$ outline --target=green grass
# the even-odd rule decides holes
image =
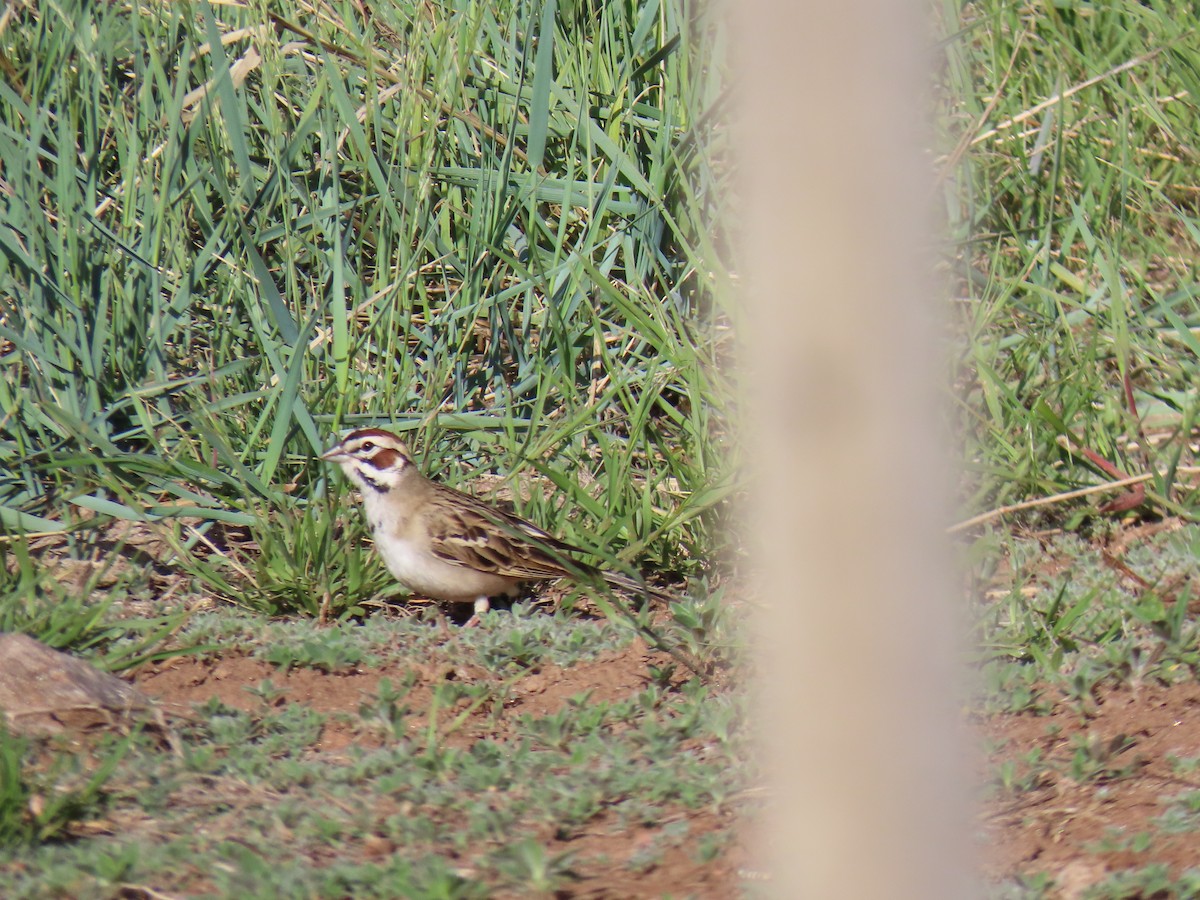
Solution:
[[[248,688],[242,709],[213,700],[173,723],[178,753],[164,752],[157,736],[135,734],[107,777],[101,815],[94,807],[84,821],[100,818],[113,835],[0,849],[0,892],[7,896],[75,894],[103,895],[121,884],[145,884],[169,892],[202,888],[223,896],[491,896],[498,890],[551,890],[571,884],[571,859],[565,851],[547,850],[551,842],[581,835],[602,815],[621,828],[656,825],[670,813],[716,809],[730,803],[752,773],[741,763],[744,700],[693,679],[671,689],[650,685],[622,699],[600,701],[583,691],[549,714],[511,711],[513,679],[424,681],[384,678],[358,706],[322,713],[301,702],[282,703],[282,678]],[[488,670],[498,666],[487,641],[450,641],[440,654],[418,639],[417,623],[372,623],[378,654],[372,665],[413,666],[438,658],[450,672],[463,665]],[[560,647],[571,644],[570,632],[621,631],[620,626],[567,619],[556,623]],[[318,751],[323,727],[333,722],[353,739],[336,755]],[[656,835],[659,848],[689,846],[686,821]],[[221,617],[229,630],[243,627],[238,614],[211,614],[204,628],[212,637]],[[560,659],[566,666],[594,656],[595,640]],[[279,635],[261,634],[259,649],[267,656]],[[415,687],[434,693],[433,703],[415,703]],[[600,636],[617,647],[630,636],[619,633]],[[632,858],[629,872],[651,862]]]
[[[1200,56],[1189,36],[1196,25],[1194,10],[1171,3],[1058,4],[1039,8],[999,2],[943,6],[947,57],[940,114],[949,153],[940,161],[960,336],[954,376],[966,443],[965,499],[971,512],[1093,484],[1099,479],[1076,449],[1087,446],[1128,474],[1156,473],[1148,485],[1150,510],[1194,517],[1196,489],[1177,469],[1193,457],[1184,440],[1195,418],[1194,375],[1199,346],[1190,330],[1199,319],[1190,261],[1198,238],[1195,185]],[[1023,517],[1024,521],[1078,521],[1109,496]],[[1127,377],[1135,400],[1136,417],[1124,398]],[[1065,451],[1058,440],[1069,434],[1077,444]]]
[[[1068,702],[1086,714],[1101,684],[1183,683],[1200,673],[1200,625],[1188,611],[1200,526],[1189,526],[1148,540],[1126,555],[1125,562],[1152,586],[1143,589],[1104,562],[1098,549],[1072,535],[1047,542],[1011,540],[1001,546],[1013,568],[1004,581],[996,578],[977,609],[977,632],[983,657],[979,701],[985,711],[1046,711],[1052,702]]]
[[[348,485],[316,457],[342,429],[378,424],[399,430],[433,478],[512,501],[517,512],[592,554],[590,561],[679,587],[680,601],[657,613],[652,635],[708,671],[736,661],[739,639],[717,561],[732,543],[726,499],[740,487],[728,361],[737,313],[732,290],[728,137],[720,122],[726,82],[725,37],[715,13],[685,0],[626,6],[594,2],[226,4],[64,3],[16,7],[0,31],[0,631],[23,631],[115,671],[176,653],[215,663],[247,655],[270,666],[271,676],[242,687],[261,704],[250,713],[212,702],[189,717],[83,753],[48,739],[6,739],[0,747],[0,895],[109,897],[140,886],[232,896],[464,897],[562,890],[582,862],[551,847],[604,815],[635,823],[724,807],[737,784],[739,700],[662,661],[630,697],[506,721],[512,684],[543,667],[589,665],[607,653],[636,653],[651,611],[584,617],[574,596],[553,612],[522,602],[459,635],[422,614],[396,619],[407,599],[375,559]],[[295,675],[337,679],[391,665],[375,696],[328,714],[301,702],[275,706]],[[657,833],[633,867],[644,872],[690,843],[685,820]],[[375,748],[332,760],[318,739],[331,717]],[[699,836],[698,865],[718,859],[731,838],[728,826]],[[417,671],[432,663],[481,675],[418,685]],[[467,721],[492,716],[503,736],[459,741]]]
[[[20,852],[66,837],[76,824],[99,818],[107,808],[112,795],[106,785],[126,758],[135,736],[104,738],[93,748],[88,760],[64,747],[50,749],[10,732],[5,722],[0,719],[0,859],[6,849]]]
[[[1055,814],[1037,802],[1046,781],[1075,792],[1073,802],[1103,805],[1139,776],[1111,734],[1088,729],[1109,696],[1130,697],[1195,681],[1200,630],[1190,610],[1200,537],[1195,441],[1200,314],[1194,262],[1200,250],[1200,51],[1194,37],[1200,18],[1187,3],[1143,2],[1023,4],[987,0],[940,3],[936,98],[938,206],[946,226],[943,261],[951,293],[951,397],[961,438],[960,519],[998,512],[961,532],[972,581],[967,593],[981,667],[972,707],[984,715],[1052,716],[1086,730],[1046,752],[1015,744],[1002,750],[988,789],[1029,817]],[[1071,852],[1112,870],[1086,897],[1196,896],[1195,872],[1180,869],[1162,826],[1120,832]],[[1081,876],[1044,859],[990,887],[995,897],[1056,896],[1055,879]],[[1145,476],[1143,497],[1114,490],[1069,498],[1057,496],[1124,476]],[[1129,528],[1178,519],[1179,530],[1138,535]],[[1189,821],[1185,803],[1174,803],[1163,815],[1177,828]],[[988,840],[1020,839],[1017,825]],[[1047,502],[1004,512],[1003,506]]]
[[[72,2],[21,11],[1,37],[12,74],[0,90],[0,138],[7,191],[0,195],[0,330],[5,370],[0,391],[0,524],[12,534],[102,527],[112,518],[141,522],[174,545],[179,566],[216,594],[258,610],[311,612],[325,591],[335,615],[352,610],[384,583],[344,549],[361,544],[363,529],[343,490],[313,458],[345,426],[395,426],[414,445],[425,469],[452,484],[467,483],[477,470],[500,471],[518,490],[518,510],[612,564],[686,576],[698,573],[722,541],[719,510],[736,481],[726,415],[734,395],[719,367],[731,297],[720,228],[728,166],[714,116],[722,96],[721,35],[708,14],[674,2],[641,9],[587,4],[373,5],[370,18],[336,4],[293,22],[291,6],[105,5]],[[254,562],[208,551],[232,530],[258,545]]]
[[[261,711],[204,710],[179,761],[141,741],[91,795],[105,809],[166,811],[201,776],[220,786],[208,807],[195,800],[160,844],[74,840],[34,848],[43,876],[0,865],[5,892],[103,892],[172,868],[222,894],[479,896],[494,888],[562,890],[574,865],[528,829],[615,810],[637,822],[662,804],[712,805],[721,790],[707,765],[686,756],[686,734],[714,740],[728,766],[737,729],[729,698],[667,669],[654,673],[643,697],[592,709],[583,701],[525,721],[506,750],[446,744],[464,712],[496,711],[511,680],[543,665],[576,666],[635,639],[630,624],[517,607],[448,642],[426,621],[385,619],[379,606],[404,600],[374,559],[345,483],[313,458],[341,428],[378,423],[399,429],[433,476],[466,488],[493,472],[518,512],[612,565],[690,586],[659,627],[671,645],[717,666],[736,658],[738,641],[716,560],[736,542],[725,501],[739,487],[730,340],[740,322],[733,292],[731,166],[723,128],[726,39],[714,12],[682,0],[640,5],[560,3],[371,4],[321,4],[319,16],[282,4],[45,4],[19,10],[0,36],[0,506],[0,622],[120,669],[156,652],[249,653],[278,669],[339,673],[396,662],[396,646],[488,672],[492,683],[442,685],[421,709],[399,675],[358,711],[364,732],[390,742],[323,782],[306,754],[321,714],[271,708],[275,683],[259,685]],[[950,302],[950,397],[961,442],[961,518],[1134,475],[1149,475],[1139,507],[1111,509],[1112,491],[997,515],[967,530],[971,616],[981,661],[976,710],[1042,714],[1063,704],[1086,721],[1102,688],[1194,680],[1200,631],[1186,607],[1200,539],[1194,445],[1199,314],[1194,265],[1200,246],[1200,15],[1167,0],[1037,4],[944,2],[938,6],[934,168]],[[361,854],[278,873],[261,859],[291,841],[365,848],[368,836],[417,849],[371,864]],[[1186,527],[1138,542],[1119,560],[1147,583],[1138,587],[1098,550],[1129,523],[1177,516]],[[1112,875],[1097,896],[1192,890],[1189,878],[1148,865]],[[1078,742],[1052,773],[1090,783],[1117,777],[1107,743]],[[413,791],[412,809],[360,821],[338,801],[359,790],[385,797]],[[220,835],[244,810],[228,799],[230,784],[254,784],[254,847]],[[1028,754],[996,775],[994,789],[1018,796],[1050,769]],[[1045,896],[1053,877],[1034,872],[996,888],[997,896]],[[604,731],[623,734],[609,782],[592,781]],[[462,787],[504,776],[506,802],[485,809]],[[152,770],[164,786],[132,799],[129,779]],[[309,811],[291,793],[316,784],[331,802]],[[649,868],[679,835],[660,834],[637,864]],[[473,840],[470,871],[447,860]],[[134,552],[149,552],[153,565],[116,566]],[[34,827],[23,812],[3,827]],[[653,778],[644,760],[669,760]]]
[[[1197,407],[1194,386],[1200,347],[1191,331],[1200,324],[1192,262],[1200,236],[1196,189],[1199,157],[1193,136],[1200,132],[1200,52],[1189,38],[1198,23],[1193,9],[1168,3],[1059,4],[1033,7],[993,2],[942,5],[945,65],[940,72],[938,116],[945,152],[939,160],[956,340],[951,376],[963,439],[962,514],[968,515],[1114,480],[1082,451],[1090,450],[1121,474],[1149,474],[1144,501],[1131,512],[1104,507],[1121,493],[1115,490],[1001,515],[972,530],[971,562],[987,584],[997,560],[1008,557],[1012,593],[987,601],[978,626],[986,654],[1034,665],[1026,683],[1071,672],[1079,695],[1096,679],[1136,675],[1152,644],[1166,648],[1150,674],[1167,672],[1173,663],[1194,671],[1194,624],[1168,590],[1197,558],[1194,528],[1133,550],[1125,562],[1149,580],[1151,590],[1137,590],[1101,559],[1095,545],[1133,516],[1199,518],[1191,439]],[[1025,558],[1071,559],[1058,578],[1036,578]],[[1011,537],[1040,529],[1062,529],[1050,545]],[[988,683],[1005,682],[1029,701],[1028,689],[988,671]]]

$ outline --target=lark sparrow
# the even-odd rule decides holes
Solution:
[[[377,550],[393,576],[411,590],[437,600],[456,603],[473,602],[474,614],[468,624],[476,623],[490,605],[490,597],[513,593],[522,583],[564,577],[602,578],[610,584],[644,594],[662,594],[618,573],[598,570],[573,559],[580,551],[526,521],[502,511],[474,497],[426,478],[417,468],[406,445],[393,434],[380,428],[354,430],[320,457],[337,464],[360,491]]]

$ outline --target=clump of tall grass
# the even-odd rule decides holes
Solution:
[[[92,4],[69,0],[15,8],[0,33],[6,76],[0,91],[0,334],[0,526],[9,533],[52,532],[118,517],[160,527],[181,555],[204,549],[189,570],[222,585],[220,528],[265,530],[327,497],[327,470],[312,459],[334,431],[351,425],[388,423],[405,432],[435,477],[464,482],[479,468],[538,478],[521,511],[567,537],[657,568],[693,572],[719,542],[714,515],[731,486],[734,461],[728,418],[733,394],[721,369],[732,312],[722,215],[729,201],[720,118],[725,51],[717,24],[684,0],[638,5],[586,2],[333,5]]]

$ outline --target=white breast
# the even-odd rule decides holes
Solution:
[[[376,548],[389,571],[403,585],[413,591],[433,599],[457,602],[473,602],[482,598],[504,594],[516,586],[513,579],[452,564],[434,555],[426,544],[408,537],[408,516],[392,504],[383,502],[384,498],[368,490],[364,495],[367,518],[372,530]]]

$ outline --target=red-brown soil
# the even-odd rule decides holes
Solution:
[[[1200,757],[1200,685],[1189,683],[1165,687],[1156,685],[1102,689],[1085,717],[1076,706],[1060,704],[1048,715],[998,715],[979,722],[982,734],[998,747],[989,760],[992,772],[999,761],[1018,759],[1038,748],[1043,752],[1034,786],[1012,793],[999,792],[984,804],[983,817],[988,835],[985,874],[994,879],[1044,871],[1054,877],[1063,896],[1075,896],[1115,871],[1140,868],[1154,862],[1169,865],[1173,878],[1200,862],[1200,830],[1169,834],[1151,824],[1166,811],[1165,799],[1200,789],[1200,770],[1191,776],[1174,771],[1169,759]],[[1089,746],[1087,776],[1076,781],[1070,763],[1084,739]],[[1147,851],[1122,846],[1141,831],[1153,836]]]
[[[744,853],[734,844],[709,862],[697,862],[695,848],[710,833],[732,834],[735,812],[679,809],[654,827],[630,828],[602,815],[563,841],[550,832],[534,835],[545,844],[547,855],[573,853],[572,871],[578,878],[555,896],[585,898],[686,896],[700,898],[735,897]],[[214,698],[232,707],[251,711],[264,701],[249,691],[269,678],[279,692],[273,704],[302,703],[329,715],[314,751],[328,755],[331,765],[343,762],[348,745],[379,746],[385,736],[364,731],[356,710],[375,694],[382,678],[397,684],[413,675],[413,666],[393,664],[333,674],[298,668],[285,673],[271,664],[241,656],[205,660],[183,657],[140,670],[133,680],[141,690],[163,703],[167,711],[186,717],[192,706]],[[499,720],[480,709],[443,738],[451,747],[482,739],[503,740],[510,737],[507,724],[523,712],[544,717],[562,708],[570,698],[588,691],[595,702],[622,700],[644,689],[649,682],[648,663],[663,664],[658,655],[637,641],[627,649],[567,668],[544,665],[519,677],[508,690],[504,708],[514,713]],[[470,683],[496,679],[481,669],[432,663],[416,667],[416,680],[404,699],[413,714],[406,722],[413,732],[424,731],[427,720],[423,714],[437,682],[452,679]],[[684,820],[688,826],[686,847],[657,841],[664,829]],[[654,864],[631,871],[625,864],[658,843]],[[364,860],[393,852],[396,848],[367,841],[360,847]]]

